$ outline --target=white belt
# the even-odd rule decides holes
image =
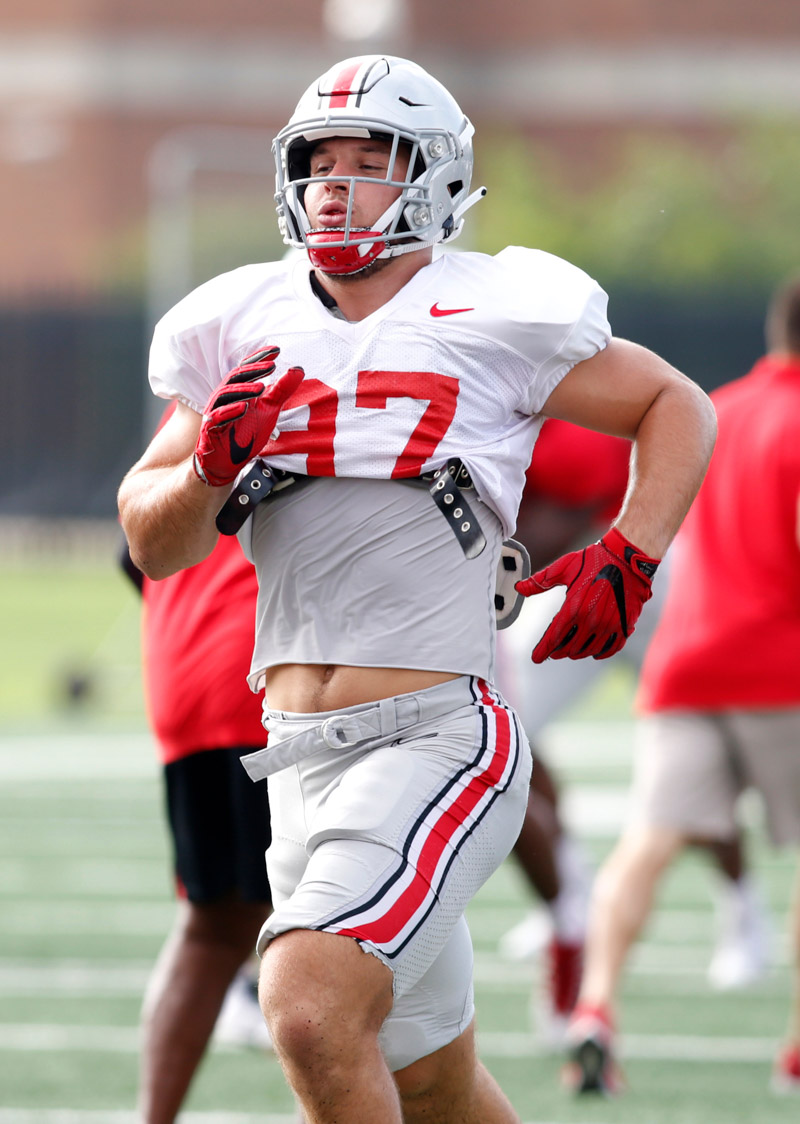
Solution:
[[[389,737],[401,730],[446,714],[476,701],[470,677],[462,676],[416,693],[400,695],[327,714],[293,714],[265,709],[263,723],[270,736],[270,744],[265,748],[244,756],[240,759],[252,781],[258,781],[309,756],[329,749],[346,749],[363,742]]]

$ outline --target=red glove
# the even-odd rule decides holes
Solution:
[[[613,527],[598,541],[581,550],[567,554],[527,579],[516,583],[516,588],[524,597],[539,593],[558,585],[567,585],[565,601],[531,654],[534,663],[541,663],[548,658],[583,658],[591,655],[596,659],[605,659],[619,651],[634,628],[643,606],[652,594],[651,583],[660,561],[646,556]]]
[[[271,347],[247,357],[230,373],[210,397],[206,405],[193,459],[194,470],[200,479],[209,486],[220,487],[233,482],[245,464],[259,454],[273,432],[282,406],[304,379],[303,368],[293,367],[267,389],[261,381],[273,373],[279,348]]]

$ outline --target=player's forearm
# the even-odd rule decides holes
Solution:
[[[710,400],[700,388],[689,380],[680,379],[660,392],[640,422],[634,444],[629,485],[616,525],[626,537],[644,552],[658,558],[663,557],[691,505],[704,478],[716,439],[716,416]]]
[[[151,579],[158,580],[200,562],[211,553],[218,537],[214,518],[230,492],[230,487],[212,488],[200,481],[192,469],[190,460],[175,466],[139,469],[135,465],[122,482],[118,496],[120,518],[135,565]]]

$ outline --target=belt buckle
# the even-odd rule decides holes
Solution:
[[[320,734],[325,744],[332,749],[339,749],[351,747],[359,741],[358,737],[351,739],[347,736],[345,729],[348,720],[339,716],[332,716],[324,721],[320,727]]]

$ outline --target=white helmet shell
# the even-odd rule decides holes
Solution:
[[[473,163],[472,140],[474,128],[445,87],[414,62],[393,56],[366,55],[343,60],[315,81],[302,96],[288,125],[277,135],[272,145],[276,163],[276,201],[281,231],[287,245],[308,248],[313,263],[332,272],[356,272],[374,260],[452,239],[461,232],[464,212],[485,193],[483,188],[469,196]],[[393,145],[386,180],[369,180],[397,187],[401,196],[375,224],[376,229],[366,231],[351,227],[349,212],[342,230],[326,231],[323,236],[312,231],[303,204],[304,188],[315,179],[309,175],[309,157],[315,142],[328,137],[365,137],[380,135]],[[411,147],[408,171],[403,178],[394,178],[395,159],[400,143]],[[350,177],[351,189],[362,177]]]

